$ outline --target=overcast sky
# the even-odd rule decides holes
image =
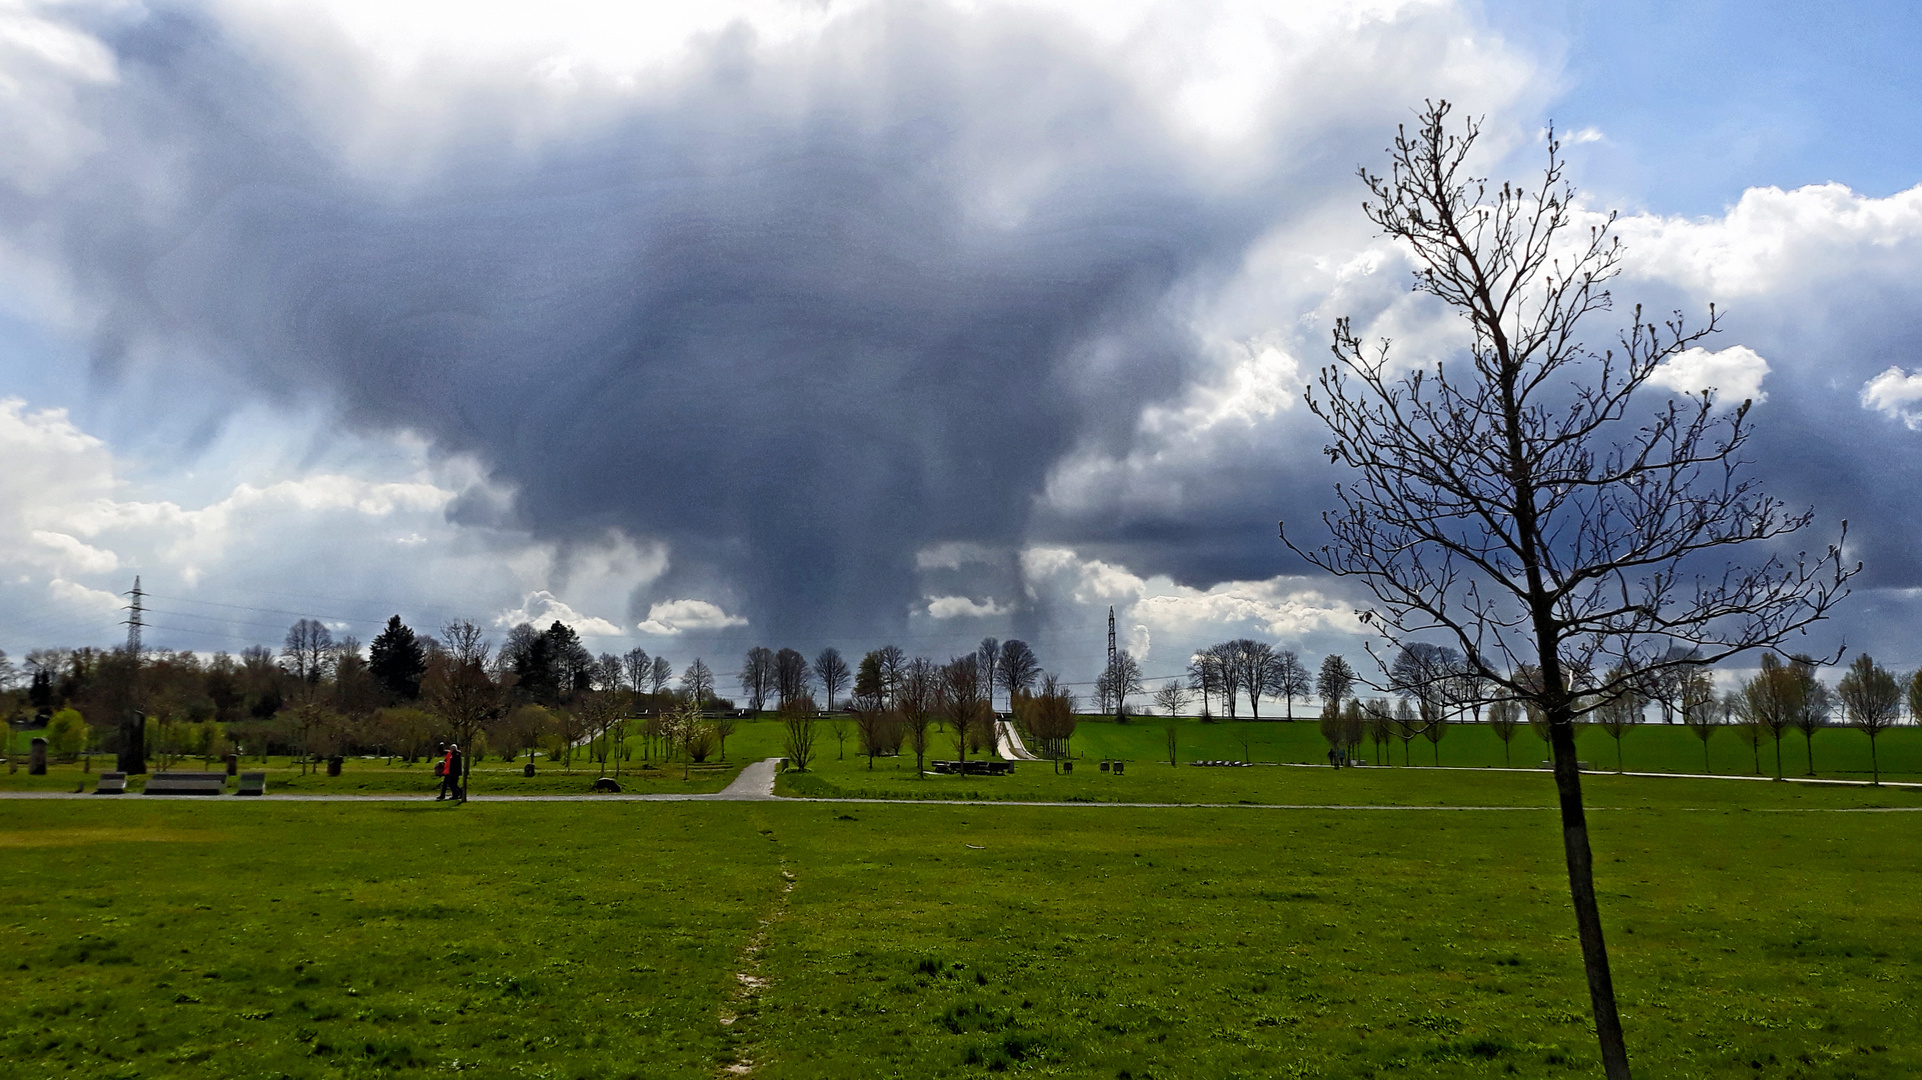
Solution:
[[[1639,3],[782,2],[689,4],[296,2],[147,4],[0,4],[0,648],[115,643],[134,574],[152,595],[148,645],[208,651],[278,643],[292,619],[310,615],[366,640],[391,613],[426,631],[447,620],[570,622],[597,652],[643,648],[731,674],[749,645],[858,652],[889,642],[942,659],[988,636],[1026,638],[1068,680],[1093,678],[1111,605],[1149,677],[1176,674],[1194,646],[1245,634],[1319,656],[1360,650],[1352,587],[1314,576],[1275,539],[1275,519],[1312,523],[1336,481],[1300,395],[1339,316],[1438,357],[1460,341],[1454,322],[1408,293],[1408,263],[1362,219],[1357,178],[1428,96],[1486,117],[1484,168],[1502,179],[1528,176],[1554,123],[1591,209],[1618,209],[1630,259],[1616,295],[1659,311],[1726,312],[1725,331],[1665,380],[1756,399],[1755,472],[1780,496],[1817,510],[1816,548],[1847,518],[1862,585],[1811,647],[1845,641],[1904,668],[1922,663],[1922,558],[1922,160],[1922,21],[1899,4]]]

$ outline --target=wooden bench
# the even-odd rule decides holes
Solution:
[[[127,774],[123,772],[109,772],[104,771],[98,775],[95,794],[108,795],[123,794],[126,790]]]
[[[266,775],[264,771],[238,773],[239,779],[237,795],[246,796],[260,796],[265,795]]]
[[[151,774],[146,781],[144,793],[148,795],[209,795],[218,796],[225,793],[226,773],[222,772],[196,772],[170,771]]]

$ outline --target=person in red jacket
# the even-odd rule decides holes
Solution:
[[[440,801],[451,796],[458,801],[464,796],[459,783],[461,756],[457,746],[450,743],[445,746],[442,759],[438,770],[441,776],[441,786],[436,801]]]

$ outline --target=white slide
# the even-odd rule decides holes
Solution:
[[[1010,760],[1041,760],[1028,751],[1011,723],[1007,721],[996,721],[997,752],[1002,758]]]

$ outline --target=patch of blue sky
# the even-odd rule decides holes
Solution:
[[[1675,3],[1656,0],[1587,0],[1551,5],[1532,0],[1484,0],[1490,26],[1551,63],[1560,58],[1563,83],[1543,111],[1564,133],[1594,129],[1603,138],[1572,148],[1578,183],[1608,205],[1688,216],[1717,214],[1752,186],[1796,187],[1837,181],[1865,195],[1886,196],[1922,181],[1922,63],[1922,8],[1911,2],[1732,0]]]

